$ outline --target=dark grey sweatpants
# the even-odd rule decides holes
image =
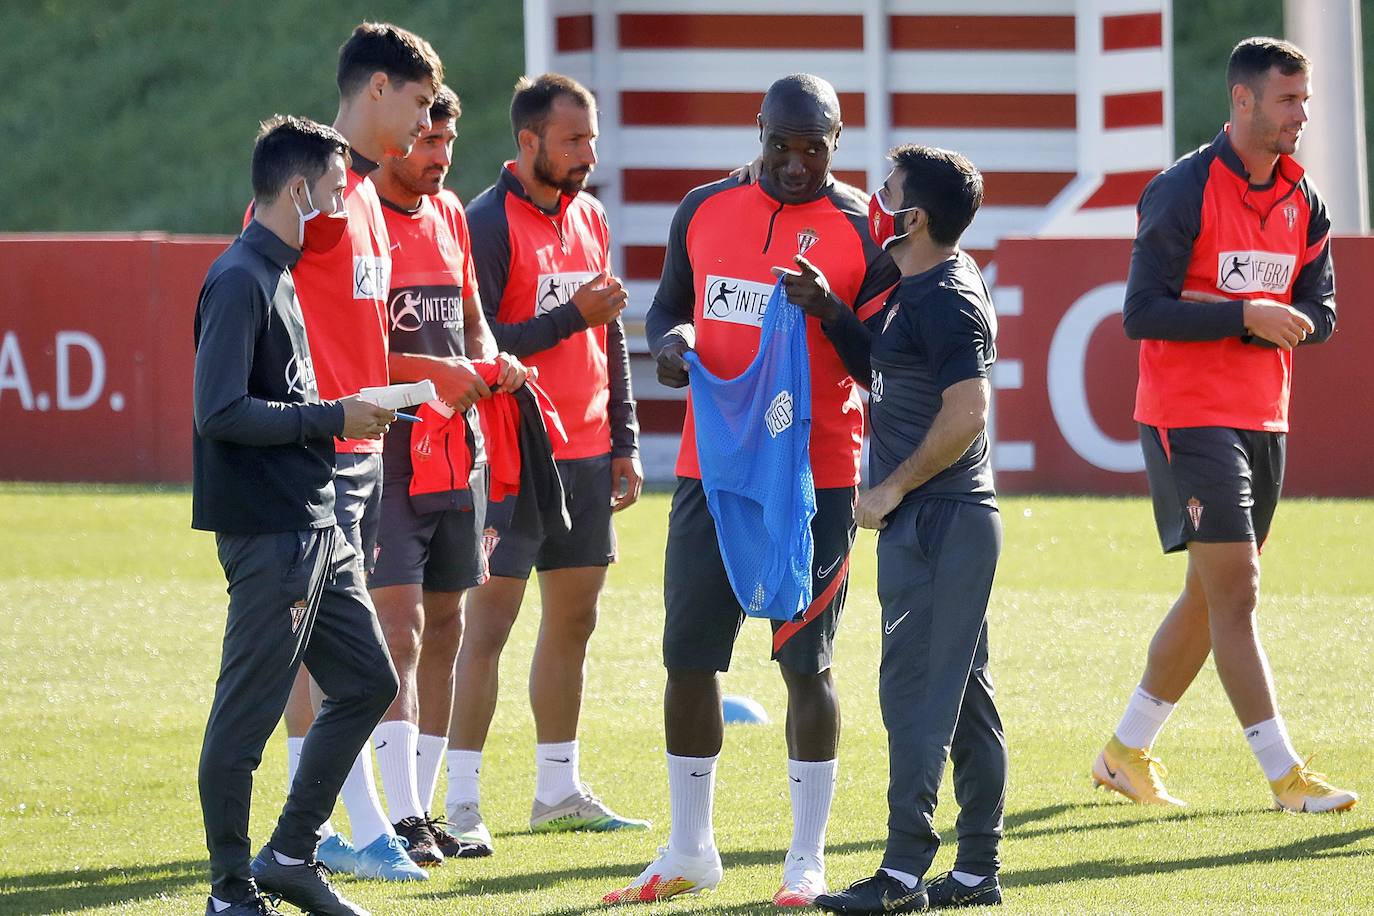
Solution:
[[[305,739],[298,770],[269,844],[291,858],[313,859],[318,826],[328,818],[352,762],[395,696],[399,685],[366,589],[357,555],[337,526],[324,529],[256,535],[217,534],[218,554],[228,582],[229,603],[220,670],[201,752],[199,786],[211,866],[212,893],[221,900],[239,900],[248,889],[251,848],[248,833],[252,780],[266,742],[283,713],[297,670],[303,660],[327,697]]]
[[[981,875],[997,873],[1007,777],[1006,746],[988,671],[987,604],[1001,546],[1001,521],[994,507],[930,497],[898,508],[890,517],[878,540],[878,588],[884,626],[879,690],[882,713],[889,736],[889,835],[882,865],[921,877],[928,872],[941,840],[932,823],[945,762],[953,757],[955,798],[961,809],[956,825],[958,844],[955,869]]]

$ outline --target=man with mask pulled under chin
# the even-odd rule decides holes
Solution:
[[[213,532],[230,593],[222,659],[200,759],[199,784],[213,882],[206,912],[231,916],[275,913],[259,889],[315,913],[351,914],[364,912],[335,893],[315,859],[318,826],[327,818],[350,765],[397,691],[397,677],[387,654],[354,549],[335,521],[334,438],[379,439],[395,414],[352,397],[321,402],[291,270],[305,249],[325,252],[339,243],[347,223],[342,209],[349,144],[333,129],[298,117],[277,117],[264,124],[253,153],[254,216],[238,239],[211,265],[200,294],[195,321],[193,528]],[[328,695],[302,750],[300,766],[272,836],[250,865],[248,827],[253,774],[304,661]]]

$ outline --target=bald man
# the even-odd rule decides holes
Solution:
[[[763,315],[777,276],[784,276],[789,298],[806,312],[812,395],[810,462],[816,490],[812,602],[792,620],[773,622],[773,655],[787,689],[788,781],[795,823],[775,904],[806,907],[825,889],[824,838],[835,782],[840,714],[829,668],[846,589],[864,411],[852,370],[867,379],[867,345],[859,316],[876,310],[899,276],[893,261],[868,237],[866,196],[830,175],[842,128],[838,98],[828,81],[798,73],[771,85],[757,119],[762,147],[757,184],[735,176],[692,190],[673,218],[662,276],[646,327],[662,384],[677,388],[688,385],[684,353],[694,349],[704,367],[719,378],[733,378],[748,368],[759,348]],[[602,898],[607,903],[654,900],[715,888],[723,873],[711,826],[715,773],[724,733],[718,673],[727,670],[744,614],[728,580],[701,478],[690,395],[677,464],[678,485],[672,502],[665,567],[665,721],[672,822],[668,846],[634,881]]]

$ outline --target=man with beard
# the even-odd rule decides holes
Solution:
[[[1151,640],[1144,674],[1129,699],[1123,716],[1090,770],[1095,782],[1138,803],[1183,806],[1162,784],[1163,768],[1152,752],[1153,742],[1210,654],[1252,751],[1271,786],[1274,807],[1296,812],[1344,810],[1358,802],[1357,793],[1333,786],[1298,757],[1278,709],[1272,674],[1257,631],[1260,555],[1276,508],[1283,475],[1294,347],[1325,341],[1335,329],[1334,281],[1326,207],[1293,155],[1308,117],[1311,62],[1294,44],[1272,38],[1250,38],[1234,47],[1227,69],[1231,120],[1210,144],[1181,159],[1149,184],[1141,197],[1123,315],[1126,335],[1141,342],[1135,418],[1139,425],[1159,536],[1165,552],[1187,551],[1184,589]]]
[[[621,313],[627,301],[624,286],[610,271],[608,222],[600,203],[582,191],[596,161],[597,116],[593,96],[576,81],[556,73],[518,81],[510,109],[518,156],[505,164],[496,183],[472,201],[468,210],[479,289],[497,344],[537,371],[562,420],[568,441],[553,450],[568,503],[571,531],[560,535],[528,530],[516,505],[522,494],[489,505],[486,531],[491,579],[468,593],[466,628],[457,666],[455,691],[461,698],[450,729],[448,816],[459,842],[489,855],[492,838],[479,813],[478,771],[497,696],[499,658],[520,607],[532,568],[540,573],[542,619],[530,674],[530,698],[535,721],[537,780],[530,824],[534,831],[647,829],[647,822],[619,816],[596,797],[580,779],[577,735],[587,643],[595,627],[599,595],[616,552],[612,515],[636,502],[643,481]]]
[[[450,165],[460,104],[455,92],[443,86],[430,109],[431,123],[407,156],[387,156],[373,175],[391,242],[392,269],[388,312],[390,339],[389,365],[393,381],[431,380],[443,385],[460,425],[451,435],[462,435],[472,464],[459,475],[447,450],[430,448],[431,422],[398,425],[385,437],[383,491],[376,561],[367,581],[400,683],[399,694],[373,735],[389,816],[397,834],[407,839],[409,855],[422,866],[441,865],[445,856],[461,856],[465,849],[428,813],[446,746],[453,699],[453,670],[462,632],[461,599],[464,591],[486,580],[486,566],[481,544],[487,497],[486,461],[474,404],[495,390],[511,391],[523,384],[525,373],[518,360],[498,352],[481,308],[472,260],[469,230],[460,201],[442,186]],[[494,360],[499,374],[489,389],[470,360]]]

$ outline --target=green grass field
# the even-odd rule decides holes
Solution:
[[[1292,816],[1267,811],[1269,796],[1209,665],[1156,747],[1172,768],[1171,789],[1193,803],[1183,814],[1140,809],[1091,790],[1086,770],[1136,679],[1148,637],[1181,580],[1182,561],[1160,557],[1143,500],[1005,499],[1006,548],[991,609],[995,674],[1012,757],[1004,878],[1010,912],[1374,912],[1374,803],[1344,815]],[[195,785],[196,761],[222,630],[224,594],[210,536],[188,530],[189,495],[179,491],[3,485],[0,502],[0,913],[103,912],[194,913],[204,908],[206,862]],[[532,726],[523,687],[538,613],[528,606],[507,653],[502,699],[484,767],[483,806],[498,843],[494,858],[447,864],[425,885],[395,886],[341,879],[348,894],[377,913],[580,913],[592,909],[602,893],[636,873],[666,838],[668,813],[661,727],[660,582],[667,499],[655,494],[621,519],[622,563],[613,569],[593,647],[582,732],[584,777],[618,809],[656,821],[650,834],[537,838],[524,832],[533,787]],[[1374,539],[1374,502],[1290,502],[1283,506],[1265,564],[1264,633],[1294,740],[1301,752],[1321,751],[1316,765],[1371,797],[1370,735],[1374,733],[1374,573],[1367,558]],[[762,701],[776,724],[729,728],[720,770],[716,822],[727,875],[715,895],[655,906],[669,913],[767,913],[790,830],[784,763],[782,686],[766,658],[766,625],[749,623],[724,687]],[[885,833],[886,745],[876,699],[878,625],[872,536],[865,532],[858,543],[836,668],[845,716],[839,784],[829,836],[828,876],[837,885],[871,873]],[[265,838],[284,789],[284,743],[277,735],[269,745],[257,785],[253,837]],[[952,840],[953,797],[938,818]],[[948,868],[952,843],[935,864]]]

